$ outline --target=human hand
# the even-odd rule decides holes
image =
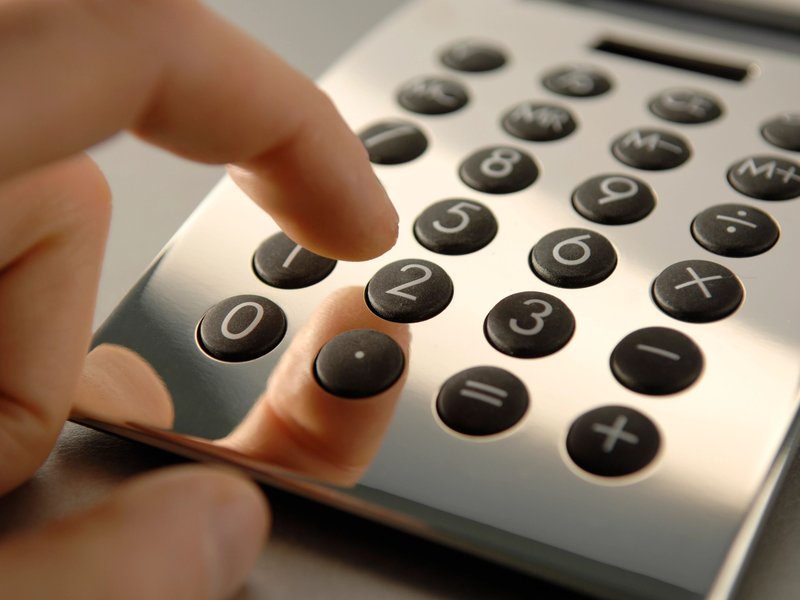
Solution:
[[[0,4],[0,132],[0,425],[0,494],[24,482],[46,458],[64,422],[83,394],[133,403],[164,391],[149,365],[127,352],[112,352],[83,371],[90,338],[93,306],[110,213],[110,194],[102,174],[81,151],[126,127],[152,143],[197,161],[234,164],[230,173],[294,240],[315,252],[342,259],[363,260],[389,249],[397,233],[397,217],[368,164],[364,150],[325,97],[312,84],[277,58],[191,0],[6,0]],[[64,523],[6,540],[0,547],[0,590],[2,597],[226,597],[240,585],[261,547],[268,520],[262,495],[256,487],[232,473],[194,466],[163,471],[123,485],[104,505]]]

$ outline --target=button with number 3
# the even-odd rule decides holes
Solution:
[[[532,157],[524,151],[508,146],[493,146],[476,151],[461,164],[459,172],[462,181],[472,188],[482,192],[494,194],[503,194],[517,192],[529,186],[535,182],[539,174],[538,168]]]

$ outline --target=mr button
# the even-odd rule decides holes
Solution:
[[[634,410],[623,406],[605,406],[588,412],[577,419],[570,428],[566,443],[568,454],[578,467],[592,474],[607,477],[615,477],[627,475],[640,470],[649,464],[657,454],[660,444],[660,436],[658,430],[649,418]]]

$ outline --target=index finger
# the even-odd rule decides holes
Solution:
[[[151,142],[195,161],[236,164],[233,173],[257,203],[266,209],[292,239],[315,252],[337,258],[358,260],[374,257],[393,245],[397,230],[397,215],[373,173],[361,144],[342,120],[332,103],[315,85],[276,56],[193,0],[14,0],[0,4],[0,81],[13,82],[0,97],[0,128],[5,139],[0,151],[0,180],[70,155],[127,128]]]

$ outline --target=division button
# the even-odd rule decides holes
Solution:
[[[434,252],[450,255],[461,255],[476,251],[487,245],[497,234],[497,222],[491,211],[484,205],[471,200],[459,199],[450,199],[435,203],[420,214],[414,224],[414,234],[421,245]]]
[[[600,71],[592,67],[572,65],[556,69],[545,74],[542,80],[542,84],[551,91],[561,95],[573,97],[592,97],[607,93],[612,87],[610,78]]]
[[[645,170],[664,170],[678,167],[690,158],[691,152],[687,141],[675,134],[652,128],[641,128],[631,130],[618,137],[612,144],[612,152],[616,158],[626,165]]]
[[[743,194],[757,199],[777,201],[791,199],[800,196],[800,165],[788,160],[773,156],[761,155],[747,158],[731,166],[728,172],[728,180],[735,189]]]
[[[584,217],[595,222],[608,225],[629,224],[643,219],[654,209],[656,202],[652,189],[644,182],[631,176],[614,174],[607,174],[594,177],[580,184],[573,193],[572,202],[576,211]]]
[[[707,93],[687,89],[677,88],[664,91],[654,98],[649,104],[650,111],[657,116],[666,120],[683,124],[698,124],[712,121],[720,117],[722,113],[722,107],[719,101]]]
[[[496,46],[484,42],[473,40],[462,40],[451,45],[442,53],[441,60],[444,65],[455,70],[474,73],[496,70],[505,65],[507,59],[504,52]]]
[[[610,242],[603,236],[593,231],[577,228],[568,228],[552,232],[541,238],[531,250],[529,261],[533,272],[544,281],[555,286],[567,288],[581,288],[597,284],[607,278],[614,270],[617,264],[617,254]]]
[[[453,282],[442,268],[431,262],[418,259],[406,259],[391,263],[380,269],[370,280],[366,288],[366,300],[370,309],[381,318],[391,321],[407,323],[423,321],[433,317],[445,309],[453,297]]]
[[[336,264],[335,260],[319,256],[295,243],[282,232],[280,232],[270,237],[261,244],[254,253],[253,260],[254,271],[261,280],[274,287],[288,289],[296,289],[310,286],[322,280],[331,273]]]
[[[427,138],[417,127],[408,122],[391,120],[393,121],[384,121],[371,126],[359,133],[359,137],[368,152],[369,160],[374,164],[394,165],[411,161],[423,154],[428,146]]]
[[[405,363],[404,355],[398,344],[388,335],[373,330],[361,329],[347,331],[338,335],[325,344],[317,355],[314,364],[314,373],[318,382],[327,392],[340,397],[352,399],[365,398],[376,395],[390,388],[401,376]]]
[[[765,140],[774,145],[780,148],[792,151],[800,152],[800,113],[785,113],[766,122],[762,128],[761,132]]]
[[[661,327],[651,327],[638,330],[628,335],[619,342],[612,353],[610,363],[613,374],[622,385],[636,392],[652,395],[660,395],[673,394],[689,387],[698,379],[703,369],[704,359],[699,347],[688,337],[682,333],[672,329]]]
[[[468,95],[465,87],[456,81],[435,77],[418,77],[403,85],[398,95],[398,102],[406,109],[416,113],[431,115],[437,115],[449,113],[459,110],[468,103]]]
[[[725,267],[713,262],[701,260],[687,260],[668,266],[655,280],[652,287],[653,297],[659,308],[672,317],[686,322],[709,322],[719,320],[733,313],[740,305],[744,296],[743,287],[736,275]]]
[[[569,431],[566,444],[569,456],[578,467],[592,474],[605,477],[617,477],[632,474],[642,469],[652,462],[658,452],[660,445],[660,435],[657,428],[650,419],[638,411],[622,406],[605,406],[585,413],[574,422]]]
[[[269,299],[255,295],[239,295],[222,301],[210,308],[199,321],[197,338],[200,346],[211,356],[220,360],[230,362],[239,362],[251,360],[267,354],[278,345],[286,333],[287,323],[285,315],[281,308]]]
[[[696,216],[692,223],[691,230],[694,239],[707,250],[720,255],[732,257],[744,257],[757,255],[770,249],[779,239],[779,228],[776,222],[766,213],[758,209],[743,204],[722,204],[708,208]]]
[[[539,171],[532,157],[522,150],[506,146],[493,146],[478,150],[461,163],[459,174],[463,182],[477,191],[495,194],[503,194],[517,192],[531,185],[538,177]]]
[[[484,333],[491,345],[502,353],[519,358],[533,358],[542,357],[553,353],[564,347],[573,335],[575,327],[575,319],[569,308],[558,298],[542,292],[521,292],[506,297],[493,307],[484,321]]]
[[[566,137],[575,131],[577,124],[571,112],[564,108],[551,104],[544,104],[526,101],[519,104],[507,112],[502,119],[502,126],[509,134],[524,140],[542,142],[557,140]]]
[[[481,366],[465,370],[449,378],[441,388],[436,401],[436,410],[443,423],[448,427],[462,434],[474,436],[483,436],[496,434],[508,429],[520,421],[528,409],[529,399],[527,389],[520,379],[509,372],[499,368],[487,366]]]

